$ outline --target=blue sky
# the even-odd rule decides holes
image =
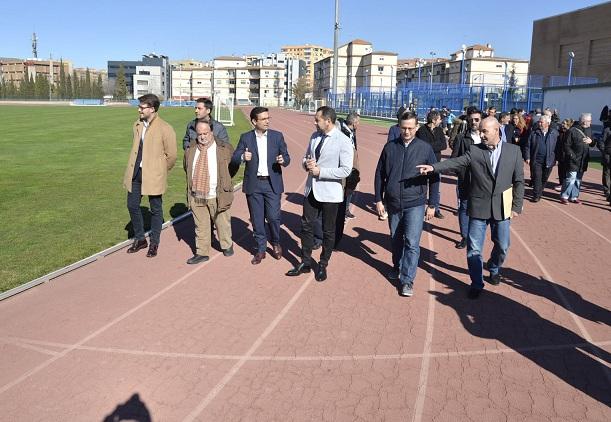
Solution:
[[[35,31],[39,38],[38,49],[39,57],[68,58],[77,67],[105,68],[107,60],[139,60],[142,54],[153,52],[168,55],[171,60],[187,58],[206,60],[222,55],[277,52],[282,45],[307,43],[333,47],[334,0],[259,0],[193,1],[189,0],[133,2],[112,0],[99,2],[57,0],[53,1],[11,1],[4,5],[0,14],[0,57],[31,57],[31,33]],[[530,59],[532,21],[600,3],[596,1],[574,0],[532,1],[386,1],[340,0],[341,45],[357,37],[372,42],[375,50],[397,52],[400,58],[427,57],[432,49],[440,57],[447,57],[463,44],[491,43],[497,56]]]

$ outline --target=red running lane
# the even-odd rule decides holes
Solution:
[[[341,251],[332,254],[327,283],[315,283],[311,277],[286,278],[283,273],[298,261],[301,207],[305,174],[299,164],[314,126],[312,115],[272,109],[272,128],[283,131],[293,162],[286,170],[282,211],[284,259],[278,262],[269,257],[256,267],[249,264],[253,242],[244,195],[238,192],[231,212],[236,254],[228,259],[215,251],[210,261],[194,268],[185,264],[193,239],[192,220],[163,231],[160,255],[152,260],[120,252],[0,303],[0,410],[5,420],[99,420],[131,410],[158,420],[440,420],[610,420],[609,350],[611,346],[609,277],[606,262],[611,251],[611,219],[599,189],[600,171],[587,172],[581,205],[560,205],[557,193],[546,189],[544,200],[536,204],[525,202],[525,212],[512,223],[512,244],[504,272],[508,282],[487,289],[478,301],[468,301],[465,252],[452,247],[458,238],[453,180],[444,176],[442,187],[443,220],[434,220],[422,237],[420,266],[412,299],[401,298],[383,275],[390,269],[388,226],[372,213],[374,168],[388,130],[363,124],[358,131],[359,153],[363,175],[353,211],[357,219],[348,221]]]

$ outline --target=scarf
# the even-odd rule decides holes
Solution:
[[[197,146],[200,152],[199,156],[192,179],[191,196],[199,203],[203,203],[209,194],[210,186],[210,177],[208,169],[208,150],[211,146],[215,146],[214,140],[207,145],[203,145],[198,142]]]

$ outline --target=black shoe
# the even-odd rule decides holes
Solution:
[[[435,218],[442,219],[444,218],[444,215],[439,211],[441,210],[436,210],[434,216]]]
[[[483,289],[471,288],[470,288],[467,295],[469,299],[476,299],[480,296]]]
[[[296,267],[295,267],[287,272],[285,276],[298,276],[302,274],[311,272],[311,268],[310,266],[303,263],[301,263]]]
[[[158,244],[152,243],[151,243],[148,250],[146,257],[150,257],[149,258],[157,256],[158,250]]]
[[[413,294],[413,288],[412,286],[407,284],[403,284],[401,288],[400,295],[406,297],[411,297]]]
[[[319,265],[318,270],[315,275],[315,277],[316,281],[321,282],[325,281],[327,278],[326,266],[322,265]]]
[[[195,254],[193,257],[189,258],[186,262],[188,264],[196,264],[210,260],[208,256],[199,255]]]
[[[234,255],[233,244],[230,247],[224,250],[223,249],[223,254],[226,258],[227,257]]]
[[[463,249],[466,248],[467,244],[467,240],[466,238],[462,238],[455,246],[455,248],[459,249]]]
[[[141,240],[134,240],[132,246],[127,249],[127,253],[131,254],[136,252],[147,247],[148,245],[146,238]]]
[[[539,202],[541,198],[539,197],[533,197],[531,200],[531,202],[535,203]]]
[[[488,282],[492,285],[496,286],[500,284],[502,280],[503,280],[501,275],[498,273],[496,274],[491,274],[488,280]]]
[[[322,246],[322,242],[318,243],[316,243],[312,246],[312,250],[316,250],[321,248]]]

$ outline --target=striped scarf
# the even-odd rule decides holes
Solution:
[[[215,146],[214,140],[206,145],[202,145],[198,141],[197,146],[200,152],[199,156],[192,179],[191,196],[199,203],[205,202],[206,197],[209,195],[210,185],[210,177],[208,167],[208,150],[211,146]]]

